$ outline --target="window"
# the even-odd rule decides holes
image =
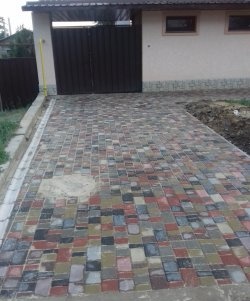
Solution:
[[[177,12],[173,12],[167,11],[169,12],[163,12],[162,15],[162,34],[165,35],[171,35],[176,36],[181,35],[179,36],[186,35],[198,35],[199,31],[199,26],[200,12],[198,11]]]
[[[233,31],[241,31],[245,32],[246,31],[250,31],[250,14],[248,15],[229,15],[228,20],[228,32]]]
[[[165,32],[166,34],[170,33],[196,33],[197,21],[197,17],[195,16],[166,16],[166,21]]]
[[[170,16],[166,17],[166,32],[196,32],[196,17],[194,16]]]

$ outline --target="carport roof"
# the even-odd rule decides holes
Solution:
[[[197,8],[202,7],[206,8],[235,7],[235,6],[244,8],[245,7],[250,8],[250,0],[40,0],[38,1],[31,1],[27,2],[25,6],[23,6],[23,10],[28,11],[55,9],[61,8],[68,9],[72,8],[101,7],[114,7],[147,8],[154,8],[158,6],[163,6],[173,8],[186,8],[190,7]]]
[[[131,20],[136,15],[138,11],[145,10],[179,10],[183,9],[192,10],[199,10],[232,9],[236,10],[245,9],[250,9],[250,0],[42,0],[38,1],[34,1],[28,2],[21,8],[25,11],[45,12],[50,13],[52,21],[116,21]]]

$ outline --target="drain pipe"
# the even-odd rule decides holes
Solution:
[[[41,37],[39,40],[39,46],[40,54],[41,62],[42,74],[43,84],[43,88],[44,96],[47,97],[47,86],[46,82],[45,69],[44,62],[43,45],[41,45],[45,42],[44,41]]]

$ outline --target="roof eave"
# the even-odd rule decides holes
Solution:
[[[108,4],[98,5],[86,5],[70,6],[66,5],[62,6],[55,6],[51,5],[43,6],[36,6],[28,5],[22,6],[22,10],[24,11],[45,12],[49,12],[61,10],[89,9],[105,8],[109,7],[113,9],[115,8],[124,9],[150,10],[185,10],[183,9],[190,10],[230,10],[236,9],[241,10],[246,9],[250,9],[250,3],[223,3],[189,4],[112,4]]]

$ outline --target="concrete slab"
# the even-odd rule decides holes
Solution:
[[[75,174],[75,175],[56,176],[52,178],[48,179],[43,179],[39,187],[38,193],[38,197],[43,198],[49,197],[51,198],[76,197],[81,197],[83,202],[88,200],[91,195],[94,195],[97,189],[97,185],[93,177]]]

